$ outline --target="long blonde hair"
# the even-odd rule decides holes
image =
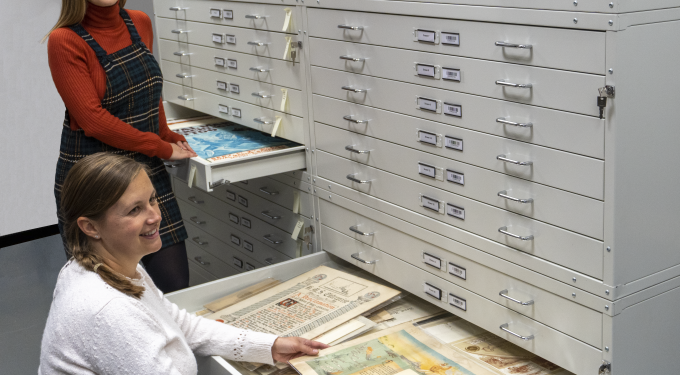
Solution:
[[[94,220],[101,219],[109,208],[113,206],[124,193],[135,177],[142,171],[148,172],[148,168],[130,158],[110,153],[101,152],[86,157],[77,162],[70,170],[64,182],[61,195],[61,214],[64,220],[64,232],[70,252],[77,262],[86,269],[95,272],[109,285],[127,295],[140,298],[144,291],[144,287],[133,284],[128,278],[112,270],[105,262],[103,258],[94,252],[91,245],[89,236],[82,232],[77,222],[78,218],[85,217]],[[101,265],[95,270],[97,263]]]
[[[50,34],[55,30],[62,27],[75,25],[81,22],[84,18],[86,13],[88,1],[86,0],[62,0],[62,5],[60,15],[58,21],[52,28],[43,38],[40,43],[42,43],[49,38]],[[123,8],[127,0],[118,0],[119,7]]]

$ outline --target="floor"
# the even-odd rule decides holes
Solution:
[[[55,235],[37,240],[0,249],[0,375],[16,375],[37,374],[39,363],[41,339],[52,298],[52,294],[59,271],[66,261],[59,235]]]

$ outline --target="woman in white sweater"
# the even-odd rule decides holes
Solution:
[[[148,175],[155,172],[128,158],[108,153],[98,153],[82,159],[69,172],[62,189],[62,216],[65,222],[65,233],[73,255],[59,274],[52,304],[43,337],[39,373],[44,375],[59,374],[197,374],[197,364],[194,356],[221,355],[233,360],[273,364],[275,360],[284,362],[301,355],[315,355],[327,345],[297,337],[287,338],[240,329],[192,315],[164,298],[139,263],[142,257],[160,249],[159,227],[161,218],[157,202],[169,197],[157,197]]]

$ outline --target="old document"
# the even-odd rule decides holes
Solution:
[[[241,328],[284,336],[298,336],[311,339],[383,303],[400,294],[399,291],[329,267],[322,266],[276,286],[255,296],[206,317]]]

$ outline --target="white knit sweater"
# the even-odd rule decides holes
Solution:
[[[273,364],[271,348],[277,336],[239,329],[190,314],[164,298],[141,266],[136,267],[141,277],[136,283],[143,285],[146,289],[141,299],[130,297],[112,288],[93,272],[87,270],[71,259],[60,272],[42,341],[39,375],[62,374],[155,374],[192,375],[197,373],[197,364],[194,356],[221,355],[228,359]]]

